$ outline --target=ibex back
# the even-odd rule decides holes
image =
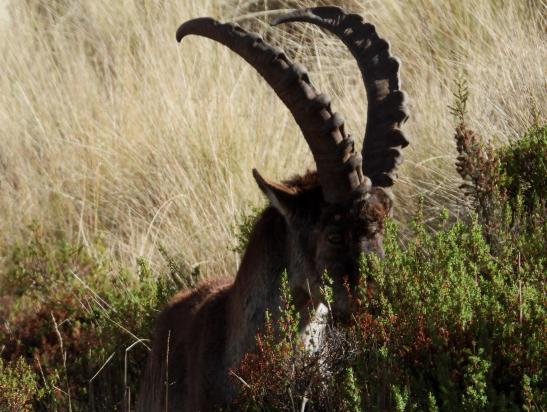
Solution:
[[[291,62],[282,51],[269,45],[256,34],[248,33],[237,25],[220,23],[210,18],[193,19],[181,25],[177,32],[177,41],[190,34],[208,37],[226,46],[249,62],[267,82],[291,112],[311,150],[318,170],[282,183],[269,182],[253,169],[256,182],[270,202],[254,226],[236,278],[205,282],[193,290],[181,292],[159,316],[139,402],[139,411],[205,411],[229,405],[237,388],[229,375],[230,369],[237,367],[243,355],[254,348],[256,334],[264,322],[266,310],[276,316],[279,304],[280,277],[283,271],[287,271],[290,290],[301,317],[301,330],[306,330],[314,321],[312,314],[323,304],[320,289],[323,274],[327,272],[333,281],[334,301],[330,307],[335,320],[348,318],[352,310],[351,292],[359,280],[359,258],[362,253],[376,253],[383,258],[382,239],[384,218],[390,213],[392,202],[390,189],[394,182],[395,170],[401,159],[401,149],[409,143],[399,126],[407,119],[404,93],[400,91],[398,75],[399,63],[389,52],[389,44],[377,35],[374,26],[363,22],[361,17],[334,7],[321,7],[296,11],[277,18],[273,24],[297,21],[314,23],[337,35],[354,55],[361,71],[368,98],[368,117],[361,156],[354,149],[354,143],[346,133],[340,115],[332,112],[328,98],[316,92],[303,68]]]

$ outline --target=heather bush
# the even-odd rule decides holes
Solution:
[[[37,379],[37,375],[33,372],[31,368],[23,359],[19,359],[15,362],[11,364],[6,364],[0,357],[0,411],[18,411],[22,412],[31,411],[32,401],[40,398],[44,391],[38,391]]]
[[[0,308],[0,359],[4,362],[0,372],[0,380],[10,387],[10,376],[19,369],[24,377],[12,391],[3,391],[3,403],[19,402],[22,409],[31,407],[35,410],[126,410],[133,402],[141,372],[148,352],[148,340],[157,311],[173,293],[176,284],[167,275],[157,279],[144,261],[139,261],[137,274],[113,269],[113,263],[99,256],[90,257],[83,247],[73,245],[62,239],[54,239],[44,236],[39,227],[33,227],[33,235],[26,244],[16,245],[8,257],[4,272],[0,276],[3,304]],[[18,399],[9,393],[18,393]]]
[[[503,217],[504,206],[508,206],[514,214],[523,211],[532,213],[545,207],[546,192],[545,177],[547,173],[547,127],[534,124],[524,136],[503,147],[496,149],[489,143],[485,143],[481,137],[467,125],[466,119],[469,94],[465,80],[458,80],[456,84],[455,101],[450,109],[457,122],[455,137],[458,154],[455,168],[463,180],[461,187],[470,201],[471,209],[476,212],[486,234],[491,229],[495,231],[499,222]],[[527,221],[534,222],[533,218]]]

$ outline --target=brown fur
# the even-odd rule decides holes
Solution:
[[[263,258],[264,253],[283,254],[274,250],[283,244],[283,224],[281,216],[270,207],[263,213],[252,234],[248,248],[235,281],[224,279],[205,282],[192,291],[178,293],[158,318],[152,350],[143,382],[139,411],[210,411],[214,405],[223,405],[233,392],[232,383],[228,374],[229,368],[236,366],[244,351],[252,345],[258,324],[263,320],[263,308],[254,301],[262,302],[267,299],[256,279],[274,283],[276,279],[267,279],[272,270],[267,267],[269,262]],[[253,278],[257,269],[263,273]],[[262,242],[264,236],[269,237],[269,242]],[[278,265],[279,274],[283,265]]]
[[[200,372],[207,347],[203,343],[207,343],[214,347],[222,344],[223,336],[204,336],[223,330],[222,326],[215,328],[214,322],[222,320],[223,314],[220,308],[225,300],[231,279],[219,279],[203,283],[193,290],[182,292],[176,295],[166,309],[162,312],[157,321],[152,351],[149,358],[143,386],[143,392],[146,396],[141,397],[141,410],[184,410],[184,403],[188,404],[186,399],[196,399],[203,395],[196,390],[203,386],[199,384],[203,377],[196,378],[196,374],[193,370]],[[176,382],[176,391],[171,390],[172,382]],[[166,391],[167,386],[170,390]]]
[[[282,182],[289,190],[295,191],[293,192],[296,193],[311,192],[320,189],[320,184],[317,172],[315,171],[308,171],[303,175],[296,175],[289,179]]]

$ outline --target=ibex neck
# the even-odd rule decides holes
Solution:
[[[253,347],[256,333],[263,324],[266,310],[275,313],[279,305],[280,274],[288,267],[287,238],[288,229],[285,220],[278,211],[271,207],[264,211],[256,223],[250,237],[249,242],[229,297],[229,329],[227,354],[229,367],[233,367],[238,362],[242,355]]]

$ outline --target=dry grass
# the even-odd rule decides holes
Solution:
[[[157,2],[149,0],[96,1],[58,0],[12,1],[10,22],[1,28],[0,113],[0,247],[26,236],[28,223],[35,220],[51,231],[60,231],[94,249],[98,238],[122,262],[133,262],[136,256],[144,256],[159,264],[159,243],[191,265],[202,264],[207,275],[236,272],[237,255],[229,250],[234,241],[233,226],[238,216],[250,206],[263,202],[249,170],[254,166],[269,176],[280,179],[314,166],[311,157],[290,115],[254,72],[236,56],[204,39],[190,38],[178,46],[173,36],[179,23],[189,18],[210,15],[227,20],[238,19],[244,27],[258,27],[308,66],[317,88],[330,94],[355,137],[364,131],[365,100],[356,65],[335,39],[305,25],[286,33],[266,26],[265,4],[255,1],[199,1]],[[411,99],[411,119],[406,126],[412,140],[396,191],[399,207],[396,216],[403,222],[415,208],[420,195],[427,197],[428,214],[445,205],[457,214],[460,195],[454,166],[453,120],[448,113],[454,79],[463,73],[471,91],[469,123],[483,135],[503,140],[515,138],[535,121],[543,122],[547,104],[545,20],[546,8],[544,1],[496,0],[365,0],[344,2],[347,7],[365,16],[392,45],[392,50],[403,62],[403,85]],[[283,9],[296,3],[275,2]],[[303,46],[302,36],[316,39]]]

